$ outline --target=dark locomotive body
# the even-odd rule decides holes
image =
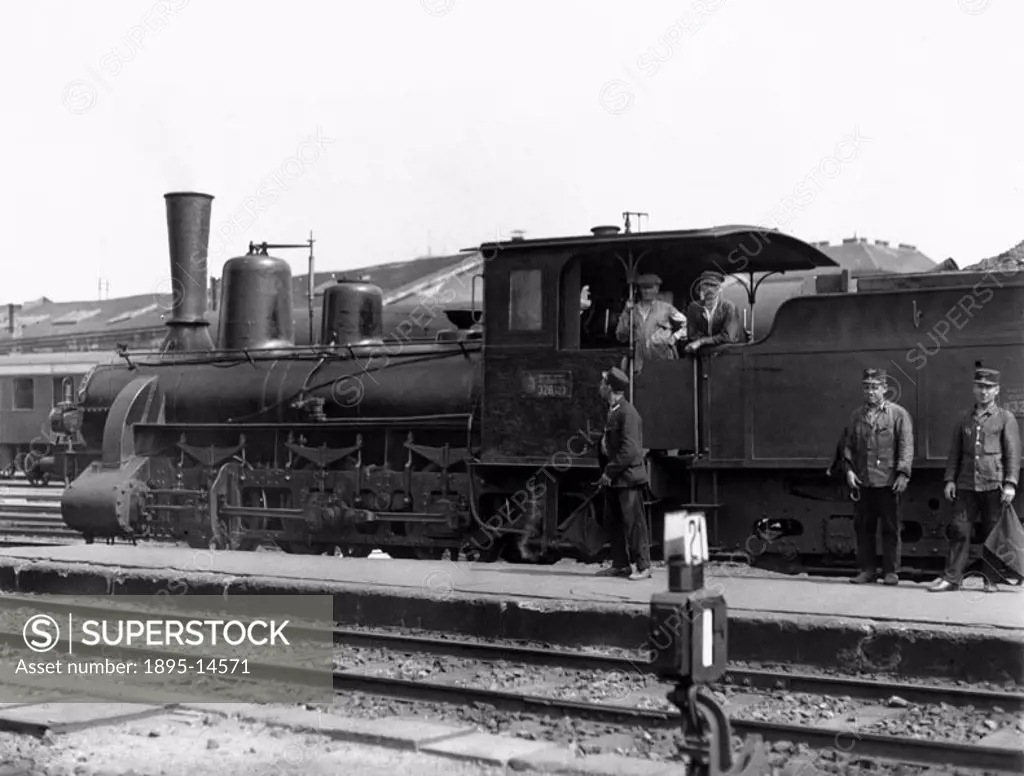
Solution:
[[[655,272],[663,278],[664,297],[683,310],[700,273],[711,268],[747,280],[753,300],[764,277],[836,266],[819,250],[790,236],[744,227],[621,235],[604,228],[587,237],[495,243],[482,246],[486,327],[465,315],[450,342],[417,343],[408,335],[433,309],[411,311],[409,324],[383,332],[380,290],[370,285],[341,283],[325,293],[319,345],[293,346],[289,267],[270,256],[246,256],[226,263],[215,339],[203,319],[209,200],[203,195],[167,195],[172,275],[181,290],[161,353],[126,355],[121,365],[96,368],[83,383],[77,406],[61,419],[102,456],[67,489],[62,508],[66,523],[89,537],[148,536],[183,539],[194,545],[246,549],[271,540],[289,552],[365,554],[378,547],[397,557],[467,556],[548,561],[566,555],[592,560],[605,553],[597,455],[605,411],[597,392],[601,370],[623,363],[629,348],[614,337],[615,323],[638,272]],[[842,425],[860,401],[859,374],[866,365],[889,369],[894,396],[915,417],[915,468],[904,506],[904,564],[940,557],[945,546],[941,478],[952,421],[970,404],[970,375],[976,359],[1004,372],[1001,403],[1024,416],[1024,280],[1013,275],[953,273],[862,279],[856,294],[835,288],[782,302],[768,331],[756,331],[753,342],[707,349],[700,357],[648,363],[633,378],[633,400],[644,420],[653,536],[659,538],[664,511],[680,508],[707,512],[713,546],[765,561],[848,563],[853,561],[852,503],[839,480],[826,475]]]
[[[942,477],[953,424],[972,405],[971,380],[976,360],[1003,372],[1000,404],[1024,419],[1024,275],[1015,269],[987,273],[947,272],[862,278],[853,293],[832,277],[822,278],[818,293],[788,299],[779,305],[770,326],[750,342],[701,350],[701,357],[647,363],[633,378],[632,400],[642,415],[651,484],[653,536],[660,537],[663,512],[674,509],[702,510],[708,516],[712,547],[776,566],[852,565],[854,558],[853,504],[841,478],[827,475],[841,430],[861,399],[860,373],[867,366],[886,368],[890,376],[889,396],[910,411],[915,427],[914,475],[903,501],[903,559],[906,567],[942,564],[950,506],[942,497]],[[788,271],[810,271],[835,264],[813,247],[780,233],[733,227],[696,232],[655,233],[486,245],[485,309],[502,311],[486,327],[481,462],[497,471],[510,461],[535,466],[548,477],[559,460],[568,478],[594,464],[578,453],[585,439],[597,436],[602,412],[595,392],[601,369],[620,362],[628,350],[613,338],[617,312],[623,309],[631,276],[650,271],[662,277],[662,297],[684,310],[700,272],[710,269],[738,277],[756,294],[761,280]],[[529,310],[520,310],[528,288],[551,289]],[[548,490],[542,508],[558,516],[557,498]],[[547,520],[549,536],[557,539],[557,516]],[[584,286],[589,286],[589,308],[577,302]]]
[[[61,506],[65,522],[88,538],[120,536],[180,539],[196,546],[252,547],[270,540],[293,552],[318,552],[339,547],[352,554],[368,554],[377,545],[398,556],[434,557],[447,546],[457,549],[473,518],[467,460],[478,426],[481,343],[469,335],[448,343],[420,343],[383,337],[381,291],[373,285],[341,282],[325,291],[320,346],[294,347],[289,268],[285,261],[252,255],[230,260],[225,266],[216,344],[208,332],[202,304],[210,203],[204,195],[167,195],[175,305],[167,339],[160,353],[125,354],[123,364],[95,368],[82,383],[77,407],[60,420],[80,433],[101,457],[68,487]]]
[[[654,424],[647,443],[653,447],[681,447],[684,456],[696,449],[699,455],[683,467],[678,459],[663,458],[658,494],[703,504],[714,519],[714,538],[721,549],[793,564],[851,562],[855,552],[853,505],[839,475],[833,479],[824,476],[844,422],[861,400],[858,376],[865,367],[879,367],[888,370],[888,397],[907,409],[914,421],[914,466],[910,485],[902,500],[902,554],[906,566],[937,566],[945,559],[950,505],[942,496],[944,470],[955,420],[972,406],[972,376],[976,360],[1003,372],[999,403],[1013,412],[1021,424],[1024,413],[1024,277],[1011,273],[946,273],[861,279],[857,292],[798,297],[783,303],[765,339],[748,345],[726,346],[699,362],[696,378],[652,370],[638,388],[638,404],[647,415],[662,416],[670,410],[662,385],[672,382],[675,401],[693,407],[695,411],[675,416],[677,426]]]

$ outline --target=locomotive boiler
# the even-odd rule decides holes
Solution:
[[[292,552],[320,552],[338,547],[350,554],[365,555],[378,546],[399,557],[436,557],[448,546],[457,547],[474,518],[466,461],[476,436],[482,345],[471,340],[419,344],[382,332],[382,290],[370,284],[340,281],[324,293],[320,346],[294,347],[290,267],[285,261],[263,254],[231,258],[224,266],[216,338],[205,319],[206,260],[212,196],[195,193],[165,194],[174,303],[165,343],[157,353],[122,353],[122,363],[95,367],[81,383],[76,408],[62,419],[103,454],[66,488],[61,510],[66,524],[86,537],[147,537],[187,541],[191,546],[245,549],[269,540]]]

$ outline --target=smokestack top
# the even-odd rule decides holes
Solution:
[[[183,191],[171,192],[165,194],[165,199],[184,197],[201,197],[209,200],[213,200],[215,196],[203,192]]]

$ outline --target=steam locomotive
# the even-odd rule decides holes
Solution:
[[[585,236],[482,244],[484,326],[471,315],[448,314],[459,330],[446,342],[417,343],[408,333],[437,309],[412,310],[407,324],[384,334],[381,290],[366,283],[341,282],[325,291],[319,344],[294,345],[290,268],[284,261],[257,253],[231,259],[223,267],[216,339],[205,320],[206,258],[212,197],[202,193],[165,194],[175,300],[167,337],[159,353],[122,353],[121,363],[97,366],[82,380],[75,405],[60,407],[53,425],[80,436],[101,455],[65,491],[61,509],[66,524],[87,538],[166,538],[195,545],[247,550],[269,541],[294,554],[333,551],[363,557],[377,547],[398,558],[439,558],[445,553],[544,562],[567,556],[596,561],[607,551],[600,525],[604,505],[591,484],[598,478],[597,446],[605,414],[597,391],[601,371],[626,359],[633,401],[644,419],[652,535],[657,539],[665,510],[683,508],[707,513],[712,548],[795,564],[852,562],[855,545],[850,494],[826,474],[842,424],[859,401],[861,368],[890,365],[892,394],[915,418],[915,470],[902,515],[905,566],[943,555],[941,477],[950,425],[970,397],[970,371],[978,358],[1003,371],[1003,403],[1024,417],[1024,277],[958,273],[862,279],[856,292],[832,286],[781,303],[768,330],[749,343],[715,347],[697,357],[647,363],[638,372],[614,334],[616,317],[640,272],[660,274],[667,299],[682,307],[701,272],[715,268],[744,282],[752,308],[764,277],[837,267],[822,251],[793,237],[753,227],[636,233],[600,226]]]

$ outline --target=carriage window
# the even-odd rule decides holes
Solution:
[[[541,331],[543,319],[542,269],[510,270],[509,277],[510,298],[509,305],[509,323],[508,327],[510,331]]]
[[[14,388],[13,405],[13,409],[18,410],[34,410],[34,382],[32,378],[16,378],[13,382]]]

